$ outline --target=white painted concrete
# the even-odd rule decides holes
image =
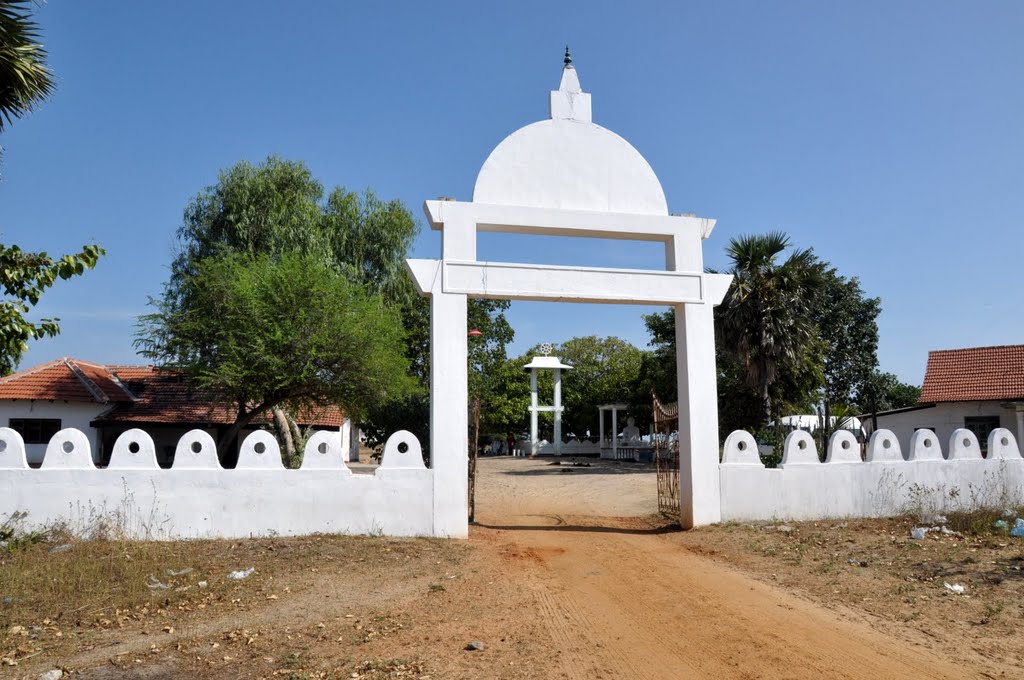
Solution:
[[[4,400],[0,405],[0,425],[9,426],[11,419],[31,418],[36,419],[61,419],[61,428],[73,428],[86,433],[92,450],[96,456],[95,461],[99,462],[98,456],[99,444],[96,430],[89,425],[93,419],[111,408],[111,404],[82,403],[58,401],[22,400]],[[26,451],[30,465],[38,466],[42,461],[46,450],[47,444],[26,444]]]
[[[900,456],[898,441],[893,433],[882,429],[873,434],[868,446],[868,462],[853,461],[846,451],[828,451],[825,463],[818,462],[812,443],[794,433],[787,437],[785,456],[790,461],[778,469],[766,469],[736,447],[737,441],[751,442],[746,433],[732,433],[726,441],[725,454],[719,468],[721,480],[721,520],[726,521],[776,520],[806,520],[854,517],[884,517],[907,513],[959,511],[982,507],[1003,508],[1024,505],[1024,461],[1012,432],[1006,429],[993,430],[988,445],[999,456],[985,459],[967,452],[980,449],[969,431],[961,430],[953,443],[958,451],[948,459],[944,457],[938,436],[925,430],[916,437],[909,461]],[[841,447],[843,437],[832,438],[832,445]],[[798,447],[800,441],[806,442],[803,450]]]
[[[395,433],[387,442],[381,467],[372,475],[354,475],[345,467],[338,433],[323,432],[313,435],[305,450],[302,469],[284,470],[277,442],[268,432],[254,432],[243,443],[238,468],[226,471],[219,466],[212,437],[197,430],[181,439],[172,470],[158,469],[152,439],[139,429],[126,432],[116,442],[109,469],[94,468],[88,438],[78,430],[64,429],[50,441],[41,469],[28,469],[20,435],[8,428],[0,428],[0,518],[17,511],[27,511],[27,528],[42,528],[59,521],[84,535],[101,523],[115,526],[129,537],[160,539],[211,537],[230,538],[321,533],[380,533],[409,536],[434,534],[433,471],[424,467],[419,442],[408,432]]]
[[[495,262],[449,262],[443,264],[444,291],[469,294],[474,297],[505,299],[513,296],[517,299],[543,301],[571,300],[577,302],[636,304],[673,304],[685,302],[698,303],[705,301],[705,274],[691,272],[663,272],[647,270],[557,266]]]
[[[550,119],[528,125],[511,134],[494,149],[479,172],[473,194],[475,203],[638,214],[664,215],[668,213],[664,192],[653,170],[640,153],[621,137],[591,121],[591,102],[589,94],[582,92],[575,69],[569,65],[563,71],[560,88],[550,95]]]

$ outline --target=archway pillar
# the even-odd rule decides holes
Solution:
[[[721,495],[719,469],[718,414],[713,309],[711,304],[696,305],[682,304],[675,306],[677,365],[679,459],[680,471],[680,525],[685,528],[715,523],[721,521]]]
[[[467,295],[444,290],[439,266],[430,284],[431,300],[430,435],[431,449],[430,453],[434,484],[433,490],[434,536],[463,538],[468,536],[467,510],[468,506],[468,344]],[[443,259],[476,260],[476,224],[472,219],[456,219],[447,221],[442,236]]]

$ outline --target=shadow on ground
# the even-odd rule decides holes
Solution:
[[[585,475],[655,474],[657,470],[653,464],[647,463],[605,461],[562,459],[564,460],[548,462],[544,467],[520,470],[508,470],[500,471],[499,474],[515,476]]]

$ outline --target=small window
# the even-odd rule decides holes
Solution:
[[[61,428],[61,419],[43,419],[27,418],[23,419],[13,418],[9,420],[9,427],[21,435],[25,444],[48,444],[50,440]]]
[[[972,432],[977,436],[981,450],[987,453],[987,449],[988,437],[991,431],[1000,427],[1000,420],[999,416],[983,416],[979,417],[964,417],[964,427]]]

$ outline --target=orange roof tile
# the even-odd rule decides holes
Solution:
[[[920,399],[921,403],[960,401],[1013,400],[1024,399],[1024,345],[1014,345],[934,351],[930,352]]]
[[[0,399],[15,399],[107,403],[130,401],[132,397],[103,366],[65,357],[57,360],[15,373],[0,379]]]
[[[111,404],[112,408],[96,418],[93,423],[212,425],[227,425],[234,421],[233,409],[215,404],[211,398],[192,388],[186,379],[178,373],[149,366],[106,366],[68,358],[62,358],[0,379],[0,400],[43,400]],[[296,419],[299,424],[323,427],[340,427],[344,419],[343,411],[335,405],[301,409]],[[255,424],[268,424],[272,419],[268,412],[255,420]]]

